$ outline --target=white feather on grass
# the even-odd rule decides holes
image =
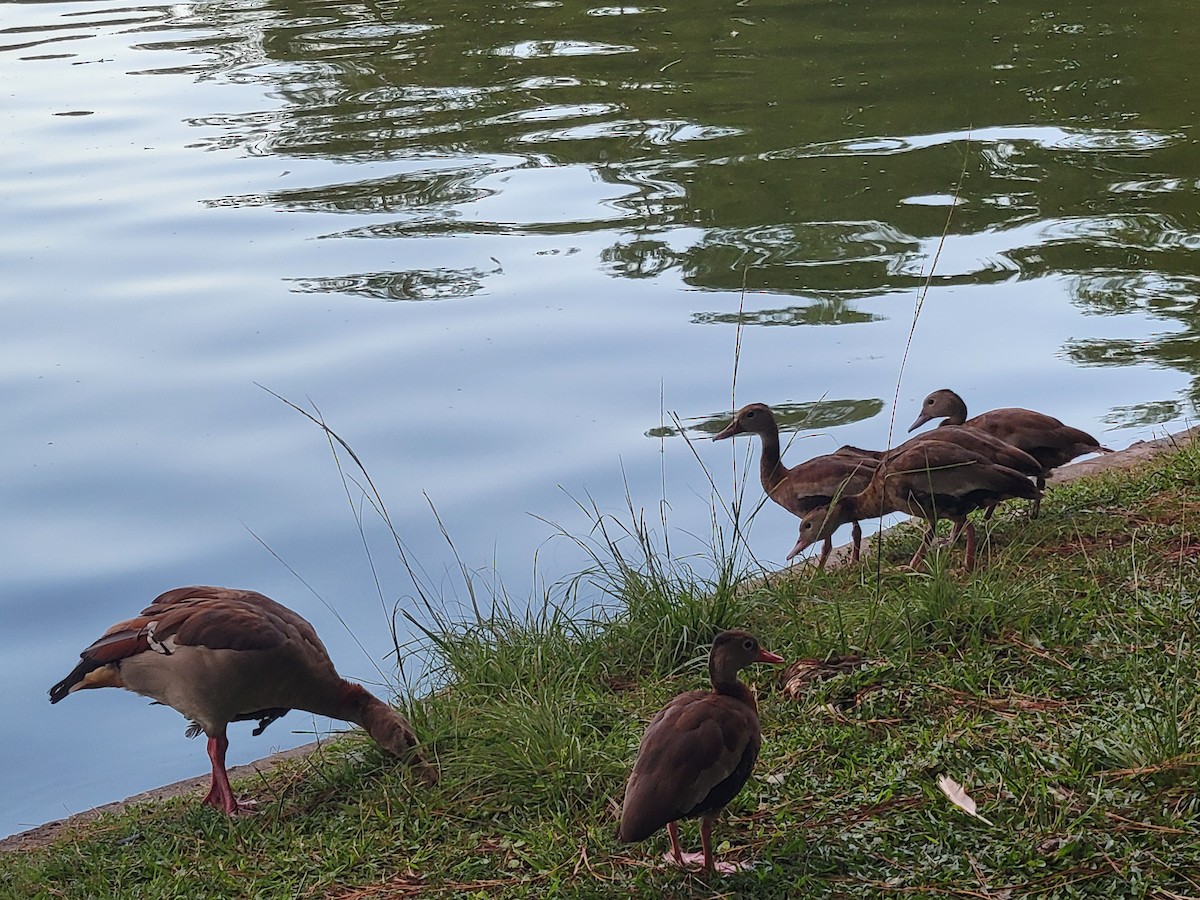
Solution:
[[[971,816],[978,819],[991,827],[993,823],[977,811],[977,804],[967,793],[963,787],[952,779],[945,775],[941,775],[938,780],[938,786],[951,802]]]

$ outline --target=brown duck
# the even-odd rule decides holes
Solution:
[[[929,394],[923,401],[920,414],[909,428],[910,432],[933,419],[942,418],[941,427],[962,426],[987,433],[1026,452],[1037,460],[1042,469],[1035,476],[1039,491],[1045,488],[1045,479],[1053,469],[1085,454],[1114,452],[1100,444],[1093,436],[1079,429],[1066,425],[1058,419],[1043,413],[1023,408],[999,408],[969,418],[966,404],[958,394],[948,389],[940,389]],[[1030,515],[1036,517],[1040,508],[1040,496],[1033,504]]]
[[[927,520],[928,526],[921,543],[909,564],[913,568],[920,563],[942,517],[955,522],[951,542],[965,529],[967,536],[965,568],[970,571],[975,565],[976,531],[967,517],[974,510],[988,507],[1010,498],[1037,499],[1041,493],[1028,478],[1015,470],[996,464],[986,457],[951,442],[923,441],[888,459],[877,469],[866,489],[858,494],[844,497],[806,515],[802,520],[798,540],[790,555],[795,555],[818,540],[826,539],[844,522],[896,512],[904,512]]]
[[[866,450],[848,445],[839,448],[835,453],[852,457],[865,456],[881,462],[885,459],[893,459],[923,441],[935,440],[953,443],[967,450],[977,453],[995,463],[1034,478],[1038,477],[1043,468],[1037,459],[1019,448],[1000,439],[987,432],[960,425],[947,425],[914,436],[888,451]],[[989,519],[994,512],[996,504],[987,506],[985,519]]]
[[[752,403],[738,410],[730,424],[711,439],[720,440],[742,433],[757,433],[761,439],[760,479],[764,491],[771,499],[794,515],[802,517],[811,510],[828,505],[839,496],[856,493],[865,488],[879,461],[866,455],[835,453],[815,457],[794,467],[785,466],[781,459],[779,428],[770,407],[761,403]],[[852,561],[858,561],[861,542],[861,525],[853,520],[852,541]],[[823,568],[832,549],[832,535],[825,542],[818,560],[818,566]]]
[[[725,631],[715,638],[708,658],[712,691],[694,690],[678,695],[656,714],[645,730],[625,792],[618,835],[623,842],[640,842],[666,825],[673,851],[665,857],[682,867],[702,861],[706,871],[733,871],[735,867],[725,864],[715,866],[710,835],[715,818],[743,787],[752,770],[762,742],[755,695],[738,678],[738,671],[756,662],[783,664],[783,658],[760,647],[756,638],[743,631]],[[683,854],[679,841],[677,821],[681,819],[700,817],[702,854]]]
[[[212,769],[211,787],[203,802],[233,815],[240,809],[226,774],[227,724],[234,721],[259,720],[254,735],[294,708],[359,724],[387,751],[410,761],[428,784],[437,780],[437,771],[422,758],[412,727],[400,714],[359,685],[341,678],[311,624],[297,613],[254,591],[198,586],[173,589],[159,596],[137,617],[117,623],[81,653],[81,661],[67,677],[50,689],[51,704],[80,689],[120,686],[172,707],[192,721],[187,736],[205,732]]]

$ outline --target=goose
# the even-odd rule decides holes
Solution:
[[[965,529],[967,536],[965,568],[969,571],[974,568],[976,543],[975,527],[967,518],[970,512],[1012,498],[1038,499],[1040,492],[1028,478],[1015,470],[999,465],[982,455],[950,442],[921,441],[882,463],[863,492],[841,498],[804,516],[801,523],[799,537],[789,557],[796,555],[816,541],[826,539],[845,522],[897,512],[904,512],[927,520],[928,526],[921,543],[909,564],[913,569],[921,562],[941,517],[955,522],[951,543]]]
[[[933,419],[943,418],[940,427],[963,426],[989,434],[1024,451],[1035,458],[1041,466],[1041,471],[1035,475],[1038,491],[1044,490],[1046,478],[1053,469],[1085,454],[1114,452],[1109,448],[1104,447],[1090,434],[1065,424],[1053,416],[1023,408],[1002,408],[991,410],[968,419],[967,405],[959,395],[950,389],[939,389],[925,396],[920,413],[909,429],[910,433]],[[1030,518],[1036,518],[1040,509],[1040,496],[1030,510]]]
[[[818,456],[790,468],[781,461],[779,426],[770,408],[763,403],[751,403],[738,410],[729,425],[711,439],[716,440],[727,439],[742,433],[758,434],[761,440],[760,479],[764,491],[771,499],[794,515],[801,517],[813,509],[827,505],[839,496],[856,493],[865,488],[879,461],[869,457],[835,453]],[[852,541],[852,561],[858,562],[861,543],[861,525],[853,520]],[[818,561],[818,568],[824,567],[832,549],[832,535],[825,540]]]
[[[714,640],[708,657],[712,690],[692,690],[676,696],[653,717],[642,737],[624,795],[618,837],[626,843],[642,841],[666,825],[672,848],[666,858],[683,867],[701,862],[708,873],[736,871],[732,864],[714,864],[711,835],[714,820],[747,782],[762,743],[755,694],[737,677],[740,670],[756,662],[782,664],[784,658],[761,647],[757,639],[746,631],[721,632]],[[702,854],[684,854],[679,843],[678,820],[699,817]]]
[[[180,587],[163,593],[136,617],[116,623],[81,653],[78,665],[48,692],[53,705],[78,690],[108,687],[124,688],[176,709],[191,721],[188,737],[205,732],[212,769],[211,788],[202,802],[235,816],[243,807],[230,788],[225,762],[229,722],[257,720],[254,736],[293,708],[360,724],[383,749],[410,762],[427,784],[437,781],[437,770],[424,759],[409,721],[360,685],[341,678],[312,625],[296,612],[255,591],[206,586]]]

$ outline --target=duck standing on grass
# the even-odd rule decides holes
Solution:
[[[944,419],[938,426],[962,426],[987,433],[1022,450],[1035,458],[1042,468],[1035,476],[1039,492],[1045,488],[1045,479],[1053,469],[1085,454],[1114,452],[1109,448],[1104,447],[1091,435],[1044,413],[1022,408],[999,408],[969,418],[966,403],[957,393],[948,389],[939,389],[926,396],[919,415],[909,428],[910,432],[936,417]],[[1030,510],[1030,518],[1036,518],[1040,509],[1040,495]]]
[[[743,631],[726,631],[715,637],[708,660],[712,691],[694,690],[678,695],[656,714],[645,730],[625,792],[618,835],[623,842],[640,842],[666,825],[673,851],[665,857],[682,867],[702,861],[708,873],[737,871],[732,864],[715,865],[712,853],[711,830],[716,817],[743,787],[751,773],[761,745],[761,732],[754,693],[738,679],[738,671],[756,662],[782,664],[784,658],[762,648],[755,637]],[[677,820],[699,817],[702,854],[684,854],[679,843]]]
[[[763,403],[752,403],[738,410],[730,424],[711,439],[722,440],[741,433],[756,433],[761,439],[760,478],[764,492],[775,502],[796,516],[802,517],[813,509],[827,505],[841,495],[857,493],[865,488],[878,464],[878,460],[867,455],[837,453],[818,456],[789,469],[781,460],[779,427],[770,408]],[[852,534],[852,561],[858,561],[861,543],[861,526],[854,520]],[[825,542],[818,560],[818,568],[823,568],[832,549],[832,534]]]
[[[417,746],[417,739],[407,720],[360,685],[341,679],[312,625],[299,614],[254,591],[199,586],[173,589],[159,596],[139,616],[113,625],[81,654],[81,661],[67,677],[50,689],[50,701],[55,704],[76,690],[105,687],[123,687],[174,708],[194,723],[187,730],[189,738],[204,731],[212,767],[212,785],[203,802],[234,816],[241,807],[230,786],[225,764],[228,723],[258,719],[255,735],[293,708],[352,722],[363,727],[383,749],[410,762],[428,784],[437,781],[437,770],[426,762]]]
[[[955,523],[951,544],[964,529],[967,535],[965,568],[969,571],[974,567],[976,548],[975,528],[968,518],[970,512],[1013,498],[1038,499],[1042,494],[1026,476],[954,443],[937,441],[923,441],[888,459],[876,471],[867,488],[858,494],[840,498],[828,506],[812,511],[802,519],[798,541],[788,557],[796,555],[815,542],[826,538],[847,521],[877,517],[894,512],[904,512],[927,520],[928,526],[909,566],[915,568],[921,561],[935,533],[938,520],[945,517]]]
[[[917,435],[888,451],[865,450],[848,445],[839,448],[835,454],[856,457],[867,457],[881,462],[890,461],[923,441],[940,441],[953,443],[966,450],[976,453],[994,463],[1014,470],[1032,478],[1039,476],[1042,471],[1041,463],[1034,457],[1019,448],[985,432],[958,425],[945,425]],[[991,519],[997,504],[993,503],[987,507],[984,518]]]

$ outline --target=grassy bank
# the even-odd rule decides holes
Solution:
[[[363,738],[349,737],[238,789],[260,800],[257,815],[231,820],[188,797],[103,818],[50,848],[0,856],[0,893],[7,897],[644,897],[1111,896],[1200,897],[1200,829],[1196,623],[1200,451],[1191,446],[1137,470],[1097,476],[1052,490],[1034,523],[1014,504],[988,525],[977,574],[957,572],[962,549],[934,554],[920,573],[899,570],[914,548],[916,529],[895,531],[861,567],[762,578],[730,561],[705,580],[659,554],[639,527],[623,540],[594,542],[596,570],[580,578],[623,602],[621,615],[570,617],[551,604],[530,615],[499,610],[462,623],[435,619],[430,627],[445,688],[410,706],[411,718],[441,762],[442,784],[425,788]],[[717,630],[745,625],[787,659],[855,654],[861,661],[785,691],[765,669],[756,669],[765,742],[755,775],[714,831],[723,857],[754,862],[745,873],[711,880],[661,864],[665,834],[633,847],[615,843],[615,811],[642,727],[658,706],[680,690],[702,685],[705,646]],[[991,826],[953,807],[936,786],[943,773],[967,787]],[[695,825],[684,825],[686,843],[697,844]]]

